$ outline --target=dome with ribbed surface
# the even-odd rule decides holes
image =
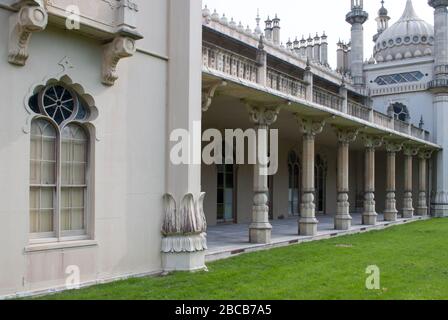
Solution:
[[[433,26],[417,16],[413,6],[412,0],[407,0],[406,8],[401,18],[394,24],[383,32],[377,39],[374,50],[374,56],[376,61],[380,63],[388,61],[406,59],[428,55],[432,55],[434,43],[434,30]]]

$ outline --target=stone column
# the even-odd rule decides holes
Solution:
[[[387,178],[386,193],[387,191],[386,199],[384,215],[384,221],[396,221],[398,216],[398,212],[396,208],[396,153],[402,150],[402,144],[390,142],[386,142],[387,158]]]
[[[402,149],[405,157],[404,164],[404,187],[403,210],[403,218],[411,218],[414,216],[413,199],[413,156],[417,155],[418,149],[413,146],[407,145]]]
[[[349,230],[351,227],[352,218],[350,214],[349,194],[349,144],[357,139],[358,129],[336,128],[339,143],[338,148],[337,171],[337,190],[338,194],[337,203],[337,212],[335,218],[335,230]]]
[[[366,149],[365,154],[365,180],[364,178],[365,186],[364,204],[363,219],[363,225],[376,225],[377,221],[376,205],[375,198],[375,148],[382,146],[383,139],[380,137],[365,135],[363,137]]]
[[[313,102],[314,96],[313,98],[314,87],[314,83],[313,85],[314,79],[314,78],[313,74],[311,70],[310,61],[311,60],[307,59],[307,65],[304,74],[304,80],[306,83],[306,100],[309,101]]]
[[[416,211],[416,215],[421,216],[428,216],[427,185],[427,167],[428,165],[427,160],[431,159],[433,150],[421,150],[418,155],[419,159],[419,188],[418,205]]]
[[[312,236],[317,234],[317,229],[318,221],[315,216],[315,194],[314,196],[315,188],[315,136],[323,131],[325,125],[325,121],[321,119],[303,118],[296,114],[303,136],[303,150],[302,181],[302,191],[303,189],[301,208],[301,212],[299,220],[299,234],[305,236]]]
[[[268,192],[269,192],[268,185],[268,132],[269,128],[277,119],[280,108],[262,107],[247,104],[250,119],[255,125],[255,129],[257,133],[257,160],[254,166],[254,186],[253,184],[254,193],[252,215],[252,222],[249,227],[249,239],[250,243],[255,243],[266,244],[271,242],[271,236],[272,226],[269,221]]]
[[[179,163],[168,158],[166,166],[166,192],[163,203],[165,212],[162,227],[162,266],[164,271],[188,271],[206,269],[205,262],[205,252],[207,248],[205,215],[203,211],[203,202],[205,194],[201,192],[201,119],[202,115],[201,102],[201,48],[202,44],[201,9],[201,0],[183,1],[169,0],[169,43],[170,59],[168,63],[168,72],[170,80],[168,84],[168,94],[170,98],[167,105],[166,126],[168,151],[179,143],[171,140],[170,136],[173,131],[182,129],[193,135],[187,150],[182,150],[188,153],[188,159]],[[158,223],[157,218],[153,223]]]
[[[260,85],[265,86],[266,86],[267,74],[267,52],[265,51],[264,42],[263,36],[261,34],[260,38],[257,53],[257,67],[258,65],[257,74],[257,81]]]

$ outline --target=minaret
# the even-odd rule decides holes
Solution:
[[[313,39],[310,34],[308,39],[307,40],[306,55],[309,60],[312,60],[313,58]]]
[[[273,26],[272,24],[273,41],[274,45],[280,45],[280,40],[281,42],[280,35],[280,20],[276,14],[274,19],[272,20]]]
[[[376,18],[377,26],[377,34],[373,37],[373,41],[376,42],[378,38],[381,34],[383,32],[389,27],[389,22],[391,18],[388,15],[388,11],[384,6],[384,0],[381,1],[382,6],[378,12],[378,17]]]
[[[255,20],[256,20],[256,27],[254,31],[255,35],[260,36],[262,33],[260,25],[261,20],[259,12],[259,9],[257,9],[257,16]]]
[[[438,152],[437,157],[437,173],[435,176],[435,196],[432,204],[433,214],[438,217],[448,217],[448,126],[445,125],[448,120],[448,12],[447,8],[448,4],[448,0],[428,0],[428,4],[434,8],[434,24],[435,38],[434,55],[435,59],[434,78],[429,84],[429,88],[433,94],[434,98],[433,102],[435,115],[434,120],[436,143],[442,146],[443,150]]]
[[[317,62],[321,62],[320,55],[320,48],[321,44],[319,36],[317,32],[316,35],[314,38],[313,55],[315,61]]]
[[[328,66],[328,44],[327,40],[328,38],[324,31],[321,37],[321,63],[326,66]]]
[[[273,35],[272,20],[271,20],[268,15],[268,19],[265,22],[265,37],[267,41],[272,41],[273,39]]]
[[[306,57],[307,53],[307,48],[306,46],[307,42],[304,37],[304,35],[302,35],[302,39],[300,41],[300,54],[302,57]]]
[[[355,85],[362,86],[365,84],[363,73],[364,53],[364,32],[363,25],[368,19],[368,13],[363,10],[363,0],[351,0],[351,10],[346,16],[346,21],[352,25],[351,32],[351,62],[350,66],[351,72]]]

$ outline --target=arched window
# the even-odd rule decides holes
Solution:
[[[288,190],[289,188],[288,197],[288,211],[289,215],[299,215],[299,208],[300,202],[299,198],[300,192],[300,175],[299,177],[300,166],[297,155],[294,151],[290,151],[288,158],[288,167],[289,185]]]
[[[325,204],[326,196],[326,184],[327,166],[327,162],[318,154],[315,161],[315,194],[316,212],[318,213],[325,214],[326,208]]]
[[[395,103],[390,106],[388,111],[389,115],[394,117],[394,119],[403,121],[404,122],[408,122],[410,119],[410,115],[408,109],[404,104],[400,103]]]
[[[30,234],[32,239],[51,238],[60,239],[66,237],[76,240],[78,236],[86,236],[88,228],[87,222],[89,180],[88,175],[89,168],[90,140],[88,131],[84,126],[84,122],[88,120],[89,112],[87,105],[80,95],[64,84],[56,83],[41,88],[29,99],[29,106],[36,116],[31,123],[30,164]]]

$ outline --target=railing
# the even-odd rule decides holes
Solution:
[[[203,66],[213,69],[238,78],[257,83],[257,73],[258,67],[255,61],[227,50],[211,44],[205,43],[204,42],[202,51]]]
[[[369,120],[370,109],[364,106],[363,105],[353,101],[348,101],[347,107],[348,109],[348,114],[358,118],[362,119],[366,121],[370,121]]]
[[[399,132],[406,134],[410,134],[409,129],[409,124],[400,120],[396,119],[394,121],[394,129]]]
[[[306,97],[306,86],[302,80],[293,77],[268,67],[267,74],[266,85],[270,88],[287,94],[305,99]]]
[[[336,94],[321,88],[315,86],[313,89],[313,102],[317,103],[322,105],[342,112],[343,110],[343,98],[340,96]]]
[[[373,111],[374,113],[374,123],[380,126],[381,126],[394,130],[394,122],[392,121],[392,117],[389,116],[385,114],[381,113],[377,111]]]
[[[258,77],[259,67],[255,61],[212,44],[204,42],[202,55],[203,61],[203,67],[218,71],[237,78],[255,83],[258,83]],[[378,126],[386,128],[421,139],[430,141],[429,132],[399,120],[393,119],[387,115],[370,109],[359,103],[349,100],[347,103],[347,114],[366,121],[371,121]],[[271,68],[267,68],[266,81],[267,87],[280,92],[293,96],[309,100],[312,97],[306,97],[306,92],[307,84],[299,79]],[[339,95],[314,85],[312,101],[316,103],[344,113],[344,99]],[[373,112],[373,119],[369,118]]]

